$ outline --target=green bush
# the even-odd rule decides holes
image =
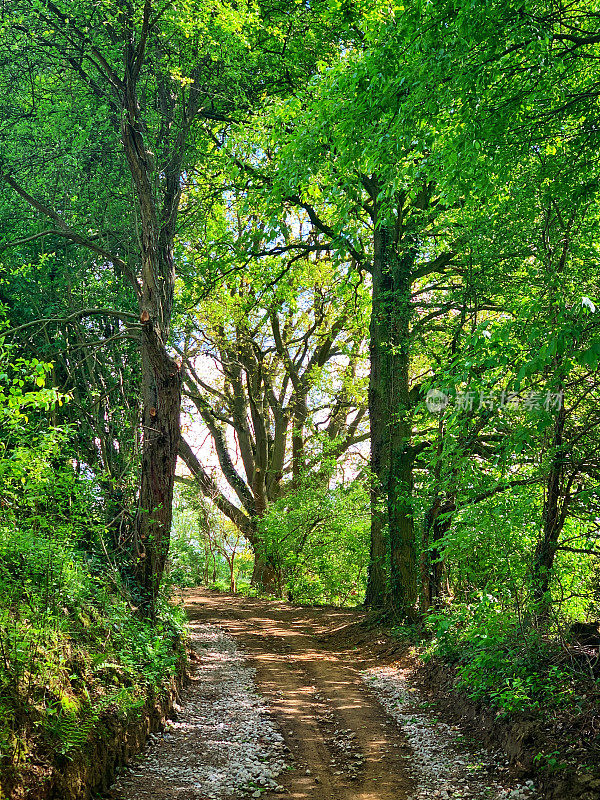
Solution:
[[[159,621],[153,625],[137,616],[119,572],[111,563],[102,540],[105,533],[98,500],[99,487],[69,454],[70,431],[50,426],[45,413],[47,405],[58,401],[58,395],[43,386],[48,365],[11,363],[0,341],[0,556],[0,796],[8,794],[30,764],[52,760],[54,752],[68,758],[78,748],[83,747],[106,715],[134,713],[176,671],[184,655],[185,628],[182,612],[161,599]]]
[[[275,565],[280,576],[281,589],[296,601],[314,603],[328,603],[344,605],[357,605],[362,601],[366,585],[369,545],[369,494],[365,484],[358,480],[331,488],[315,485],[309,478],[305,485],[272,504],[261,522],[261,534],[266,560]]]
[[[426,623],[433,634],[433,638],[425,653],[425,659],[434,655],[456,664],[458,677],[457,688],[463,689],[472,699],[489,702],[505,713],[530,710],[541,707],[564,707],[573,702],[575,695],[573,671],[564,664],[558,647],[551,639],[543,637],[533,626],[521,624],[491,596],[483,595],[479,602],[471,605],[457,604],[452,609],[431,613]]]

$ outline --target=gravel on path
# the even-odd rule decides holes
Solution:
[[[503,754],[469,746],[458,726],[451,726],[437,718],[435,712],[414,687],[409,685],[405,669],[393,667],[377,667],[363,671],[364,682],[378,698],[390,716],[394,718],[402,728],[412,749],[407,758],[407,770],[413,774],[417,789],[410,800],[532,800],[537,798],[533,781],[517,784],[511,781],[508,761]]]
[[[254,688],[254,670],[248,666],[233,637],[216,625],[190,623],[191,644],[200,658],[189,688],[185,691],[181,706],[176,708],[176,718],[168,723],[164,733],[152,734],[149,746],[138,763],[127,769],[113,785],[109,797],[115,800],[219,800],[244,793],[251,797],[259,797],[264,789],[280,789],[277,778],[286,766],[286,749],[281,735],[270,718],[268,709]]]
[[[410,669],[399,662],[361,661],[351,640],[342,639],[332,651],[328,619],[312,619],[306,610],[218,595],[198,590],[189,599],[191,640],[199,661],[176,716],[162,734],[155,734],[139,762],[123,773],[108,796],[114,800],[229,800],[236,797],[257,798],[276,791],[296,800],[539,800],[533,783],[515,781],[505,755],[476,746],[458,727],[440,720],[434,708],[409,681]],[[257,690],[257,686],[270,697],[272,713]],[[235,642],[243,643],[247,657]],[[308,630],[297,631],[300,621]]]

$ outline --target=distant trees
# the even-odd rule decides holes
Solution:
[[[275,283],[259,275],[234,275],[215,288],[186,323],[188,330],[181,352],[185,366],[184,394],[209,433],[219,464],[218,478],[210,474],[187,442],[182,441],[180,454],[203,491],[247,537],[255,554],[253,583],[274,590],[278,587],[277,577],[262,542],[258,523],[273,502],[298,488],[310,473],[325,491],[338,470],[336,464],[353,446],[369,438],[366,420],[365,320],[367,292],[346,265],[334,265],[326,248],[306,225],[304,259],[272,253],[268,270],[282,273]]]

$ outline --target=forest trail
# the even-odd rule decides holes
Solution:
[[[193,589],[185,592],[185,603],[191,620],[221,625],[239,642],[256,671],[256,686],[267,700],[297,767],[278,778],[289,797],[299,800],[311,798],[327,800],[405,800],[410,793],[411,781],[406,772],[405,762],[409,749],[402,732],[365,687],[359,673],[374,661],[363,653],[358,658],[355,637],[348,639],[348,628],[354,628],[363,615],[352,609],[306,609],[291,605]]]
[[[499,799],[534,800],[533,784],[515,787],[505,758],[470,745],[459,726],[444,723],[408,680],[410,668],[404,655],[405,646],[364,624],[365,612],[359,609],[309,608],[192,588],[181,593],[190,621],[191,646],[197,655],[191,683],[174,720],[163,735],[157,734],[141,762],[118,780],[109,796],[114,800],[227,800],[245,790],[246,796],[300,800],[370,800]]]

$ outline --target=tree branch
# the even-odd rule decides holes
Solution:
[[[127,321],[137,320],[137,315],[131,312],[126,312],[108,308],[94,308],[90,309],[83,309],[65,317],[57,317],[41,318],[6,331],[4,335],[13,334],[18,332],[37,325],[47,325],[52,323],[65,324],[75,321],[87,316],[112,316]],[[133,323],[127,322],[131,325]]]
[[[179,454],[200,487],[204,495],[212,501],[220,511],[226,515],[244,534],[252,544],[256,541],[255,530],[251,519],[225,497],[212,479],[206,472],[198,458],[186,440],[181,436],[179,446]]]
[[[16,193],[20,196],[30,205],[44,215],[57,223],[61,235],[103,257],[122,270],[132,284],[138,297],[140,293],[139,282],[128,264],[119,257],[94,243],[93,239],[81,235],[68,226],[56,211],[35,198],[22,187],[9,175],[5,175],[1,178],[10,185]]]

